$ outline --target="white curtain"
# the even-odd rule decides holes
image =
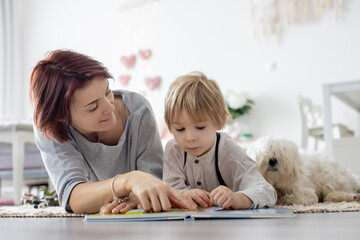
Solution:
[[[15,12],[18,1],[14,0],[0,0],[0,35],[1,33],[0,47],[0,119],[20,119],[24,117],[24,92],[22,74],[23,71],[21,67],[19,37],[18,24]]]

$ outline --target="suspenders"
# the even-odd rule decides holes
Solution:
[[[224,181],[221,175],[218,164],[218,148],[220,137],[220,133],[216,133],[216,138],[215,155],[215,167],[218,180],[220,184],[227,187],[227,186]],[[184,152],[184,168],[186,163],[187,158],[187,154],[188,153]]]

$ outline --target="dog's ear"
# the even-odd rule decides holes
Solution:
[[[298,149],[295,143],[294,143],[290,141],[286,141],[283,146],[285,150],[285,153],[288,158],[290,166],[289,170],[290,170],[291,177],[298,178],[301,170],[301,165],[302,165]]]
[[[298,169],[294,168],[293,167],[292,176],[295,178],[299,177],[298,176]]]

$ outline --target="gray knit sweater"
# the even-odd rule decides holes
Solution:
[[[36,142],[39,149],[46,168],[57,192],[61,205],[68,211],[72,211],[67,203],[72,190],[78,183],[99,181],[111,178],[118,174],[126,173],[135,170],[144,171],[162,179],[163,154],[163,150],[155,119],[150,104],[145,98],[138,94],[130,91],[120,90],[122,91],[114,91],[115,96],[121,95],[125,105],[129,109],[130,114],[127,120],[124,132],[116,146],[110,146],[99,143],[91,143],[74,128],[70,126],[70,139],[64,143],[60,143],[53,139],[48,140],[34,127]]]

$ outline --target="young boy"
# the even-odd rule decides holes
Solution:
[[[193,72],[189,74],[178,77],[171,85],[165,100],[165,120],[168,127],[174,136],[173,140],[169,141],[165,148],[163,180],[179,191],[195,203],[203,207],[215,205],[221,206],[227,209],[241,209],[271,207],[276,201],[276,191],[263,177],[257,169],[257,165],[245,152],[228,134],[217,131],[223,128],[229,116],[228,109],[222,94],[216,82],[208,79],[202,72]]]

